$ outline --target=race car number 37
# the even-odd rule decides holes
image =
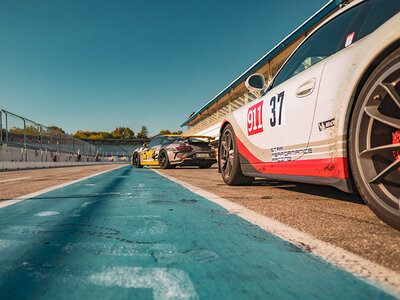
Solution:
[[[249,136],[255,134],[262,132],[263,132],[263,123],[262,114],[263,104],[264,100],[252,106],[248,109],[247,116],[247,128],[248,134]]]

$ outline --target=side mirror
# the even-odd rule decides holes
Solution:
[[[147,147],[148,145],[149,144],[145,143],[144,142],[143,147]]]
[[[245,84],[246,88],[258,98],[260,98],[262,94],[266,87],[265,86],[265,79],[263,75],[258,73],[257,73],[250,76],[246,79]]]

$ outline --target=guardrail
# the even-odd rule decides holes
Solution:
[[[96,154],[96,150],[95,146],[67,134],[50,128],[41,124],[5,110],[0,110],[0,143],[18,147],[46,150],[49,151],[57,151],[67,153],[78,153],[82,155],[89,155],[93,156]]]
[[[40,162],[44,163],[53,162],[85,162],[98,161],[99,159],[95,146],[72,136],[48,127],[8,111],[1,109],[0,112],[0,161],[5,162]]]

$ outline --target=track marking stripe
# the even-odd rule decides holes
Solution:
[[[307,234],[266,216],[262,215],[214,194],[165,174],[158,170],[151,169],[156,173],[176,183],[181,185],[192,192],[201,196],[220,205],[232,213],[236,214],[246,220],[277,236],[298,246],[351,273],[369,284],[381,289],[395,297],[400,298],[400,274],[388,269],[369,260],[363,258],[346,250],[315,238]]]
[[[122,165],[122,166],[112,169],[104,171],[88,176],[75,180],[58,185],[54,186],[29,194],[15,198],[10,200],[6,200],[2,202],[0,202],[0,208],[8,206],[29,199],[54,190],[77,183],[84,180],[103,174],[124,167],[128,165]]]
[[[0,183],[15,181],[17,181],[31,178],[33,177],[20,177],[22,178],[18,178],[3,180],[1,180]]]

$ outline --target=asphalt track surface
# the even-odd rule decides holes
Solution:
[[[379,288],[370,284],[306,251],[267,232],[212,202],[159,175],[150,169],[135,169],[129,165],[37,196],[0,209],[0,298],[5,299],[96,299],[269,299],[388,299],[393,297]]]
[[[82,178],[82,177],[89,176],[104,171],[110,170],[120,166],[119,164],[108,164],[106,165],[102,164],[100,165],[65,167],[56,168],[36,169],[15,170],[7,171],[0,171],[0,202],[8,200],[36,192],[40,190],[48,188]]]
[[[257,179],[251,186],[227,186],[223,181],[216,167],[207,170],[195,168],[179,168],[160,171],[163,173],[206,190],[226,199],[306,233],[318,239],[351,252],[394,271],[400,274],[400,232],[391,228],[380,220],[368,207],[359,196],[342,192],[332,187]]]

